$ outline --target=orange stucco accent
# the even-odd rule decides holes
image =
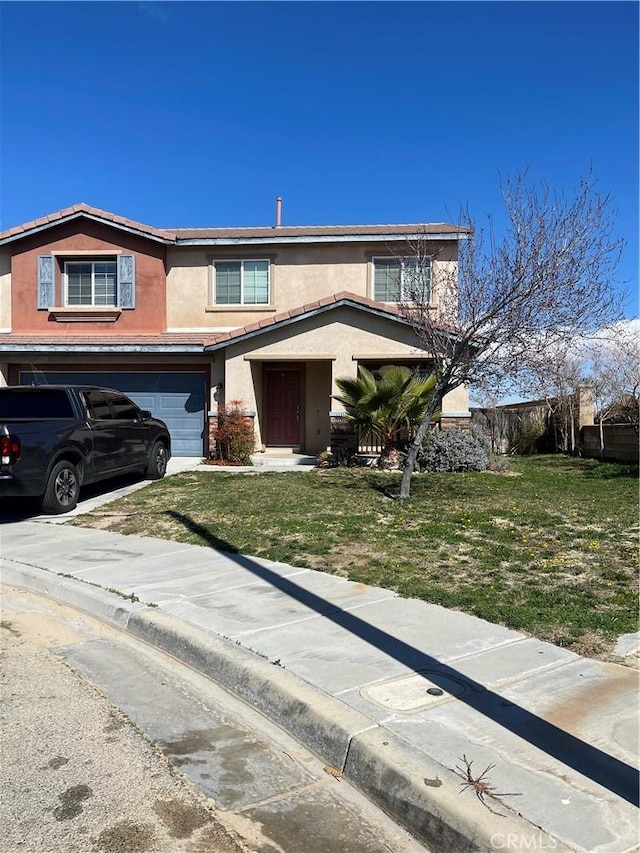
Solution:
[[[12,292],[12,331],[16,334],[26,333],[66,335],[88,334],[97,336],[102,335],[146,333],[151,334],[163,332],[167,329],[166,306],[166,288],[165,247],[150,240],[96,223],[85,221],[73,221],[16,243],[11,260]],[[62,271],[63,255],[73,256],[74,252],[94,252],[134,253],[136,260],[136,309],[122,311],[115,322],[72,322],[56,321],[47,310],[37,310],[37,256],[61,252],[56,257],[55,269],[56,305],[62,305]]]

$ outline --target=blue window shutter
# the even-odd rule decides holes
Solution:
[[[53,255],[47,255],[45,256],[38,256],[37,275],[37,310],[44,310],[55,305],[54,261]]]
[[[120,308],[125,309],[135,309],[135,255],[119,255],[117,259],[118,263],[118,303]]]

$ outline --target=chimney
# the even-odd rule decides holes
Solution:
[[[282,206],[282,197],[278,196],[276,199],[276,219],[275,228],[281,228]]]

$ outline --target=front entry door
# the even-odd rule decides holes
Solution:
[[[267,369],[266,374],[266,444],[270,446],[299,446],[300,440],[300,369]]]

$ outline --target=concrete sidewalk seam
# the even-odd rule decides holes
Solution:
[[[86,581],[5,559],[3,583],[28,589],[86,612],[173,657],[252,705],[303,743],[322,760],[343,771],[344,777],[401,825],[434,850],[495,851],[498,838],[516,837],[527,840],[527,849],[533,851],[570,849],[516,812],[502,816],[497,833],[495,817],[470,791],[463,792],[460,776],[422,752],[418,758],[401,739],[365,715],[233,641],[203,630],[147,604],[122,601],[119,595]]]

